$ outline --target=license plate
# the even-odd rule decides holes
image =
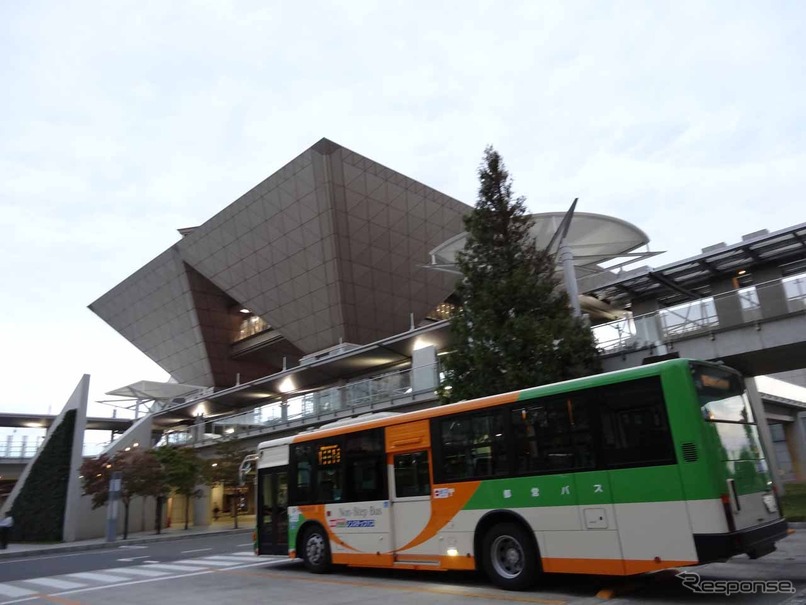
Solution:
[[[774,494],[764,494],[763,497],[763,501],[767,509],[770,513],[774,513],[778,511],[777,503]]]

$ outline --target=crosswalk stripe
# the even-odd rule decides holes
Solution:
[[[232,564],[239,563],[243,563],[245,558],[241,557],[222,555],[215,555],[213,556],[203,557],[202,560],[209,560],[230,561],[234,563]]]
[[[27,596],[37,594],[37,591],[32,590],[18,587],[6,584],[0,584],[0,594],[9,597],[14,598]]]
[[[53,578],[44,577],[40,578],[31,578],[19,581],[28,583],[37,584],[51,588],[64,589],[70,589],[86,587],[86,584],[57,579]]]
[[[156,564],[149,564],[145,566],[148,569],[153,569],[173,571],[182,572],[188,572],[199,571],[199,568],[196,566],[179,565],[171,564],[165,564],[160,563]]]
[[[256,557],[254,551],[241,551],[239,552],[232,553],[230,554],[234,556],[251,557]]]
[[[76,573],[68,574],[68,577],[86,580],[108,583],[127,581],[129,579],[119,576],[111,575],[103,573],[87,572]]]
[[[143,569],[139,567],[125,567],[115,568],[104,570],[110,572],[127,575],[154,577],[168,575],[169,571],[162,571],[146,569]]]
[[[222,567],[236,565],[238,564],[235,562],[227,561],[205,560],[195,559],[190,560],[186,560],[176,561],[175,563],[182,565],[193,565],[203,567],[209,566],[218,567]]]

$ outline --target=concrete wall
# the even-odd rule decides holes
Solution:
[[[77,508],[79,514],[75,529],[75,540],[83,540],[104,537],[106,533],[106,524],[107,506],[92,510],[91,497],[87,496],[81,496]],[[130,505],[129,516],[129,533],[142,532],[155,532],[155,521],[156,503],[154,497],[143,498],[139,497],[133,499]],[[122,537],[124,526],[124,509],[121,503],[119,510],[119,516],[117,525],[118,531],[118,538]],[[163,518],[162,527],[166,527],[167,515],[163,506]]]

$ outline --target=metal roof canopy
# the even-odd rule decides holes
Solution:
[[[166,427],[191,424],[195,419],[199,406],[203,406],[205,419],[213,419],[242,411],[247,411],[278,400],[283,394],[278,386],[291,376],[295,386],[294,391],[285,395],[294,396],[334,386],[340,381],[362,376],[371,371],[375,374],[384,367],[390,367],[410,360],[416,340],[423,344],[432,344],[440,351],[448,345],[448,321],[440,321],[332,356],[286,370],[194,399],[167,409],[154,411],[152,418],[155,426]]]
[[[629,264],[659,253],[651,252],[633,252],[639,247],[648,245],[650,239],[642,230],[628,222],[618,218],[594,213],[574,212],[567,234],[567,242],[574,256],[574,266],[583,273],[599,272],[604,269],[598,265],[612,260],[626,257]],[[548,212],[529,215],[535,221],[530,232],[538,247],[546,248],[554,241],[555,235],[563,222],[566,212]],[[456,254],[464,248],[468,233],[462,232],[439,245],[431,251],[431,268],[455,271]]]
[[[662,306],[670,306],[690,300],[711,296],[710,281],[715,277],[729,274],[743,269],[751,273],[754,266],[770,263],[804,259],[806,255],[806,222],[773,233],[754,235],[736,244],[716,247],[696,256],[669,264],[659,268],[643,267],[621,273],[614,273],[597,284],[583,291],[614,303],[627,299],[656,298]]]
[[[204,390],[205,387],[183,384],[169,382],[165,383],[153,381],[142,380],[106,393],[106,395],[145,400],[160,400],[171,399]]]

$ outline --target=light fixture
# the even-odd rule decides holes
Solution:
[[[241,313],[246,314],[251,314],[251,312],[249,309],[245,308],[241,308],[240,311]]]
[[[413,349],[414,351],[428,347],[435,346],[430,342],[422,338],[416,338],[413,344]]]
[[[139,443],[138,442],[134,442],[132,445],[133,448],[135,448],[139,447]]]
[[[227,434],[231,434],[235,432],[235,429],[232,427],[228,427],[230,428],[225,429],[225,433]]]
[[[217,467],[218,465],[218,463],[212,463],[211,466],[213,467]]]
[[[458,556],[458,549],[454,547],[451,547],[447,549],[447,555],[452,557],[454,556]]]
[[[130,451],[131,451],[131,447],[127,447],[123,450],[127,452]]]
[[[741,275],[739,276],[746,274],[746,270],[743,269],[738,271],[738,275]]]
[[[280,382],[277,388],[282,393],[288,393],[296,390],[296,386],[291,376],[288,376]]]

